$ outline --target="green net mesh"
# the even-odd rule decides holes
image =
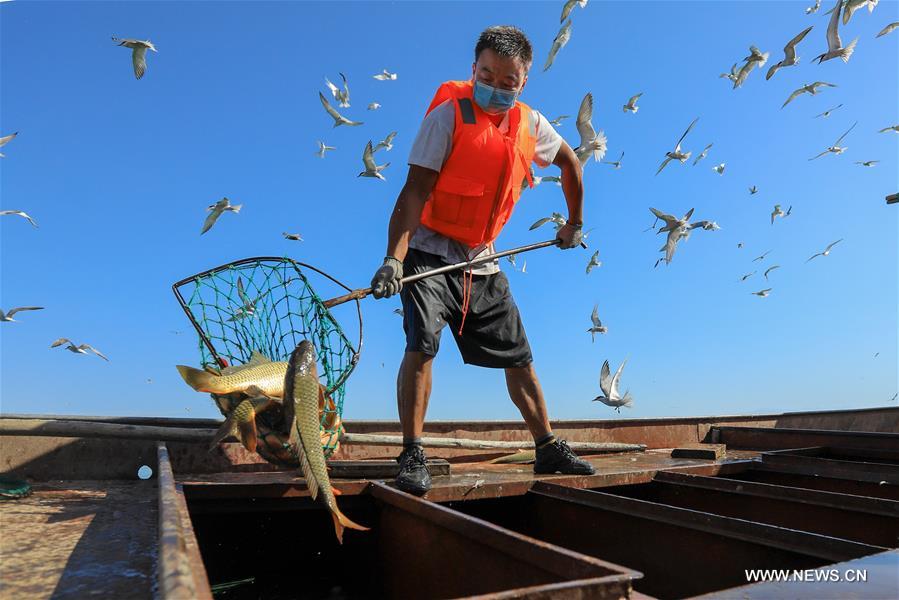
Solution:
[[[337,446],[345,394],[345,382],[358,360],[359,354],[313,289],[301,267],[309,267],[288,258],[254,258],[239,261],[204,272],[176,283],[172,288],[200,335],[199,346],[202,365],[218,368],[246,364],[254,352],[260,352],[272,361],[286,361],[298,343],[304,339],[311,340],[317,351],[319,377],[334,403],[325,405],[322,415],[322,440],[326,456],[330,456]]]

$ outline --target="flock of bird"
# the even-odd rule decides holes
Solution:
[[[593,124],[594,96],[588,92],[581,101],[575,123],[579,139],[574,151],[584,168],[590,159],[618,170],[623,166],[624,150],[615,161],[606,161],[607,138],[602,130],[596,130]],[[826,31],[827,50],[814,59],[818,64],[837,57],[847,64],[857,47],[858,37],[844,45],[840,36],[840,25],[848,25],[854,13],[865,6],[872,13],[879,0],[836,0]],[[715,221],[705,220],[691,222],[693,208],[679,218],[650,206],[655,221],[648,229],[667,234],[665,244],[658,250],[664,255],[655,262],[655,268],[661,263],[670,264],[679,243],[688,239],[694,229],[713,231],[721,228]],[[341,86],[325,77],[325,86],[331,98],[319,91],[319,98],[324,111],[333,121],[333,128],[341,126],[358,127],[365,123],[348,117],[337,110],[352,108],[348,78],[339,72]],[[560,19],[562,26],[552,42],[543,70],[548,71],[572,36],[572,13],[576,7],[586,9],[589,0],[566,0]],[[633,404],[629,393],[619,394],[619,382],[626,358],[612,377],[607,360],[602,366],[600,378],[601,395],[594,398],[616,409]],[[397,131],[392,131],[376,145],[369,139],[362,150],[363,169],[357,176],[385,180],[383,172],[391,163],[377,164],[376,153],[382,150],[391,151]],[[751,45],[749,55],[719,76],[733,82],[734,90],[744,85],[754,68],[763,68],[771,54]],[[139,81],[147,72],[147,51],[158,52],[154,44],[148,40],[113,38],[116,45],[130,49],[134,75]],[[813,29],[813,25],[802,30],[784,45],[784,58],[768,68],[765,79],[770,80],[780,70],[800,64],[797,48]],[[685,164],[693,153],[685,148],[685,140],[699,120],[698,116],[689,124],[672,149],[666,152],[655,174],[657,176],[671,163]],[[239,214],[242,204],[232,205],[227,197],[207,207],[208,214],[201,229],[201,235],[209,231],[225,212]],[[799,87],[783,102],[782,109],[803,95],[813,96],[837,85],[822,81],[815,81]],[[74,353],[85,354],[89,351],[106,360],[106,356],[85,342],[78,345],[66,338],[61,338],[51,343],[51,349],[62,346]],[[855,127],[856,122],[830,146],[809,160],[815,160],[829,154],[840,155],[848,149],[840,144]],[[608,330],[599,317],[598,304],[590,316],[591,327],[587,331],[595,342],[595,334],[605,334]],[[531,231],[551,222],[558,231],[567,221],[559,212],[533,223]],[[11,322],[16,312],[42,310],[37,306],[24,306],[0,312],[0,322]],[[622,112],[637,115],[640,92],[630,97],[622,106]],[[19,210],[1,210],[0,216],[20,216],[37,229],[37,223],[26,212]],[[785,212],[777,203],[770,215],[771,226],[777,218],[785,219],[792,214],[792,205]],[[585,269],[587,275],[602,265],[597,249],[590,258]],[[561,186],[560,176],[533,176],[534,186],[548,181]],[[385,70],[372,76],[377,81],[396,81],[397,74]],[[337,148],[319,140],[317,156],[322,158]],[[707,157],[714,144],[709,142],[691,163],[695,166]],[[819,256],[827,257],[841,238],[807,259],[806,263]],[[898,21],[883,28],[875,37],[888,35],[899,27]],[[819,114],[814,118],[827,118],[843,104],[839,104]],[[561,115],[549,121],[554,126],[561,126],[570,115]],[[0,138],[0,147],[4,147],[17,136],[18,132]],[[750,293],[759,297],[768,297],[773,288],[769,287]],[[822,3],[818,0],[804,11],[808,15],[815,14]],[[861,160],[854,163],[866,167],[875,167],[879,160]],[[711,168],[720,176],[724,176],[726,163],[722,162]],[[302,242],[301,234],[284,232],[283,238]],[[898,124],[881,128],[880,133],[899,132]],[[372,100],[365,108],[369,111],[379,110],[381,103]],[[766,283],[770,273],[781,266],[773,264],[764,271]],[[753,271],[742,276],[739,281],[745,281],[757,273]],[[513,268],[517,269],[514,255],[506,258]],[[749,187],[750,196],[758,193],[758,186]],[[764,261],[770,250],[752,261]],[[519,270],[526,273],[526,261]],[[664,224],[655,230],[659,220]]]

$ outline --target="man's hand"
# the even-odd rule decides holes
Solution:
[[[401,291],[402,287],[401,279],[403,278],[403,263],[391,255],[384,258],[383,264],[376,272],[371,282],[372,294],[376,299],[387,297],[388,298]]]
[[[556,239],[560,240],[559,247],[561,249],[571,249],[581,244],[583,240],[582,229],[582,225],[574,225],[567,223],[559,229]]]

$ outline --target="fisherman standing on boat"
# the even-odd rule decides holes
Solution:
[[[432,485],[421,440],[432,380],[432,361],[437,352],[443,327],[449,324],[465,364],[504,369],[509,396],[520,411],[536,443],[535,473],[592,474],[595,470],[552,433],[546,407],[519,312],[511,296],[508,281],[496,261],[458,272],[430,277],[403,287],[402,277],[492,253],[493,243],[509,218],[524,186],[532,187],[531,162],[543,168],[553,164],[560,168],[562,186],[570,214],[566,225],[558,231],[559,247],[567,250],[581,244],[583,193],[581,166],[575,154],[543,116],[517,99],[524,88],[532,61],[532,46],[522,31],[509,25],[486,28],[477,41],[471,81],[448,81],[438,88],[411,149],[408,175],[389,222],[387,255],[371,282],[376,299],[401,293],[407,346],[397,379],[398,407],[404,441],[396,487],[411,493],[424,494]]]

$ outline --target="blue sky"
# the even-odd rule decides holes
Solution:
[[[595,95],[594,125],[609,137],[609,161],[626,152],[621,170],[590,162],[584,171],[590,251],[546,249],[527,256],[527,273],[508,272],[553,418],[612,418],[614,411],[590,400],[597,394],[600,364],[630,358],[621,382],[636,399],[622,417],[682,416],[883,406],[897,391],[897,274],[899,207],[885,205],[884,197],[899,188],[899,135],[876,132],[899,121],[899,32],[875,40],[875,33],[899,17],[898,2],[881,1],[872,15],[860,10],[841,31],[844,41],[860,38],[850,62],[811,63],[824,49],[829,1],[815,16],[803,14],[808,2],[594,2],[573,12],[572,38],[547,73],[541,69],[558,27],[561,2],[497,3],[15,2],[0,5],[0,135],[20,131],[0,160],[0,208],[25,210],[38,221],[38,230],[17,217],[0,218],[1,307],[37,304],[47,308],[0,325],[0,390],[3,412],[115,415],[218,416],[210,400],[185,386],[173,365],[199,363],[196,342],[169,288],[175,280],[228,261],[254,255],[286,255],[319,267],[354,287],[366,286],[384,253],[388,217],[406,176],[405,161],[423,112],[440,81],[468,78],[478,32],[491,24],[514,23],[530,35],[536,62],[522,99],[549,116],[575,113],[586,91]],[[395,373],[405,347],[397,299],[364,301],[365,341],[361,361],[347,384],[346,419],[395,419]],[[500,372],[463,365],[448,330],[436,361],[429,419],[518,419]],[[565,207],[560,187],[544,184],[526,193],[497,244],[504,249],[549,238],[551,230],[527,231],[533,220]],[[669,266],[652,269],[663,237],[641,232],[652,223],[648,207],[718,221],[721,231],[693,233]],[[782,70],[769,82],[758,69],[738,91],[718,76],[756,45],[779,61],[784,43],[810,24],[815,28],[799,46],[800,66]],[[365,121],[362,127],[333,129],[316,96],[340,71],[348,76],[352,94],[347,116]],[[397,129],[385,182],[357,177],[365,142],[378,140]],[[695,153],[714,142],[708,158],[697,166],[673,164],[654,177],[659,162],[695,117],[701,118],[684,145]],[[140,82],[132,75],[129,51],[110,42],[110,35],[152,40],[158,48]],[[207,206],[224,196],[245,206],[239,215],[225,214],[209,234],[199,236]],[[59,336],[93,344],[112,361],[47,347]],[[779,108],[791,91],[818,79],[839,86]],[[857,120],[844,154],[808,162]],[[586,331],[594,302],[610,332],[592,344]],[[792,217],[768,224],[773,204],[793,205]],[[586,277],[583,266],[596,248],[604,264]],[[622,113],[621,104],[642,91],[637,115]],[[804,261],[837,238],[845,238],[828,257]],[[322,160],[315,156],[317,138],[339,148]],[[384,67],[400,76],[390,83],[371,79]],[[760,272],[773,263],[782,265],[766,286]],[[573,118],[558,130],[576,146]],[[303,243],[282,240],[281,231],[301,231]],[[768,299],[749,295],[765,286],[774,288]],[[334,312],[349,330],[352,312]],[[881,160],[871,169],[852,164],[857,160]],[[827,120],[813,116],[842,102]],[[764,268],[750,261],[770,249]],[[723,177],[711,169],[725,161]]]

